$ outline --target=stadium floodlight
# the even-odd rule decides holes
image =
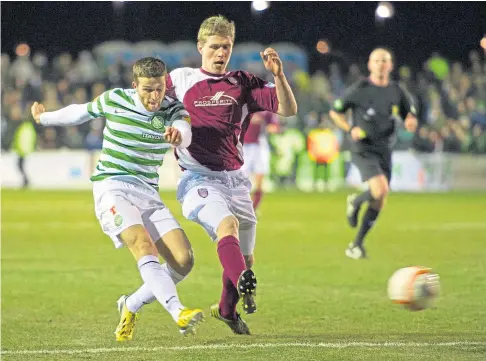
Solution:
[[[316,47],[317,51],[321,54],[325,54],[329,53],[330,49],[330,47],[329,43],[325,40],[319,40],[317,43]]]
[[[393,5],[389,2],[385,1],[386,2],[381,2],[379,3],[375,13],[378,18],[383,19],[387,19],[393,17],[394,13],[394,9]]]
[[[486,53],[486,34],[480,41],[480,45]]]
[[[258,12],[266,10],[270,5],[268,1],[262,0],[255,0],[257,1],[252,1],[252,5],[253,10],[258,11]]]
[[[16,55],[20,57],[27,56],[29,55],[31,50],[29,45],[26,43],[21,43],[16,46],[15,51]]]

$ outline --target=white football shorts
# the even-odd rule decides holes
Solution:
[[[182,205],[182,210],[184,217],[201,225],[215,242],[217,238],[216,231],[221,221],[228,216],[234,215],[239,221],[240,233],[240,245],[243,255],[252,255],[255,245],[255,228],[257,222],[250,194],[251,184],[247,177],[241,170],[216,172],[196,172],[185,170],[178,183],[177,198]]]
[[[104,180],[93,182],[93,193],[95,205],[95,212],[104,233],[112,239],[116,248],[121,248],[123,244],[119,236],[122,231],[133,225],[140,224],[144,226],[150,235],[153,242],[156,242],[171,230],[181,228],[179,224],[170,211],[163,203],[157,190],[133,177],[111,177]]]

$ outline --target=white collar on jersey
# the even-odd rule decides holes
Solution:
[[[223,77],[229,73],[230,72],[227,72],[223,74],[217,74],[209,72],[205,70],[201,67],[199,68],[200,72],[201,72],[206,75],[213,77]]]

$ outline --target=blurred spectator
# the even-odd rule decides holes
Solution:
[[[434,146],[430,140],[429,137],[429,132],[427,128],[428,127],[422,126],[417,131],[413,140],[413,146],[417,151],[426,153],[430,153],[434,151]]]
[[[471,113],[470,118],[471,126],[473,127],[477,125],[485,130],[486,126],[486,103],[482,101],[478,102],[475,108]]]
[[[449,62],[441,55],[435,52],[423,65],[423,69],[416,69],[397,63],[398,80],[412,95],[415,99],[418,112],[419,128],[414,137],[400,130],[398,135],[397,150],[412,147],[422,152],[442,151],[451,152],[461,152],[472,151],[478,153],[486,152],[485,132],[486,128],[486,65],[483,54],[477,51],[470,51],[468,63]],[[10,59],[9,55],[2,54],[1,80],[2,84],[1,113],[2,149],[9,149],[13,143],[13,137],[32,101],[42,101],[48,111],[56,110],[70,103],[85,103],[99,96],[107,89],[118,87],[130,88],[132,80],[130,70],[130,57],[126,58],[123,52],[114,52],[111,57],[85,50],[74,56],[70,53],[50,54],[37,50],[30,59],[30,49],[23,55]],[[341,95],[345,87],[351,85],[367,74],[365,63],[352,63],[357,59],[352,59],[349,68],[344,67],[345,62],[329,64],[329,71],[318,70],[312,74],[289,64],[285,71],[293,74],[289,78],[299,105],[298,116],[286,119],[287,126],[296,128],[302,133],[307,133],[320,126],[334,100]],[[104,119],[70,128],[39,128],[39,148],[44,149],[53,149],[57,147],[80,148],[95,150],[101,148]],[[341,150],[349,146],[344,138]],[[180,67],[188,60],[182,56]],[[261,70],[261,64],[258,60],[254,65]]]
[[[103,127],[104,125],[101,117],[90,122],[90,130],[86,137],[84,142],[85,148],[91,151],[99,150],[102,148],[103,136]]]
[[[78,59],[75,66],[76,78],[76,83],[84,85],[91,84],[101,79],[101,73],[90,51],[83,51],[78,54]]]
[[[46,109],[46,111],[53,111],[57,110],[61,108],[61,104],[59,100],[57,95],[57,91],[56,87],[54,83],[47,82],[43,84],[42,91],[43,95],[43,99],[42,103],[43,103]]]
[[[335,97],[338,98],[342,96],[346,88],[346,85],[343,80],[339,66],[337,63],[332,63],[330,67],[330,74],[329,78],[331,85],[332,92]]]
[[[6,87],[10,88],[11,86],[10,64],[10,58],[8,54],[1,54],[1,78],[2,88],[4,92]]]
[[[401,86],[405,88],[408,92],[412,93],[412,94],[416,92],[415,89],[413,82],[410,68],[406,66],[401,66],[398,71],[399,75],[399,82]]]
[[[64,128],[65,131],[63,139],[63,146],[64,146],[70,149],[82,149],[84,141],[83,136],[79,131],[77,126],[74,126],[70,127]]]
[[[52,127],[48,127],[44,129],[44,132],[40,138],[39,137],[40,148],[46,150],[52,150],[58,148],[57,137],[57,132],[56,128]]]
[[[449,72],[449,66],[447,60],[441,56],[438,52],[434,52],[428,60],[426,64],[427,64],[427,69],[433,73],[437,80],[444,80],[447,76]]]
[[[475,153],[480,153],[482,154],[486,153],[486,134],[483,127],[482,129],[477,123],[472,129],[472,141],[471,148],[470,150]]]
[[[353,64],[349,67],[349,71],[347,80],[347,84],[348,86],[351,85],[356,82],[363,77],[363,76],[359,67],[357,64]]]
[[[34,151],[36,147],[36,141],[37,135],[32,121],[29,117],[25,117],[22,115],[20,107],[14,105],[11,116],[13,120],[21,123],[17,126],[13,135],[13,140],[12,149],[18,156],[17,167],[22,176],[24,188],[28,187],[29,183],[28,177],[25,171],[25,161],[28,155]]]
[[[69,81],[65,78],[62,78],[57,81],[56,87],[57,89],[57,97],[59,101],[61,104],[68,105],[62,101],[66,97],[64,96],[70,95],[70,85]]]
[[[46,80],[50,80],[49,77],[49,64],[48,59],[45,53],[37,51],[34,55],[32,59],[32,62],[36,71],[39,73],[41,78]]]
[[[67,78],[71,69],[73,69],[72,58],[71,54],[64,52],[66,53],[62,53],[54,59],[53,63],[54,73],[56,76],[54,80],[57,81],[61,79]]]
[[[29,58],[27,54],[26,56],[18,56],[11,65],[9,70],[9,74],[14,80],[15,87],[18,89],[23,89],[27,84],[29,80],[35,75],[35,71],[34,67]]]
[[[106,89],[105,85],[103,83],[97,82],[91,86],[91,89],[90,100],[94,99],[102,94]]]
[[[436,129],[432,128],[431,128],[429,132],[428,137],[429,140],[432,145],[434,153],[435,152],[442,152],[443,150],[443,141],[439,133]]]
[[[455,135],[455,133],[452,133],[450,128],[449,125],[444,125],[441,129],[440,134],[442,138],[443,144],[443,151],[446,152],[459,152],[461,149],[461,144],[459,140]]]

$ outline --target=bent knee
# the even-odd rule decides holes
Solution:
[[[238,238],[239,221],[238,220],[235,216],[228,216],[221,221],[219,225],[218,224],[217,233],[218,239],[220,239],[226,236],[230,235],[234,236]]]
[[[374,183],[370,190],[373,197],[377,202],[383,202],[387,196],[389,192],[389,187],[388,183],[384,178],[382,181]]]
[[[154,245],[148,233],[142,225],[134,225],[121,232],[122,233],[118,236],[131,252],[137,261],[142,257],[148,255],[158,255],[157,250]]]
[[[191,247],[190,249],[183,251],[174,254],[174,263],[176,264],[171,264],[171,266],[175,271],[184,276],[188,275],[193,268],[194,266],[194,255]]]
[[[374,197],[374,200],[370,202],[371,207],[376,210],[382,210],[386,203],[387,196],[389,192],[388,186],[387,185],[386,189],[379,193],[377,197]]]
[[[385,200],[388,195],[389,191],[389,189],[388,188],[384,188],[372,193],[374,200],[379,203],[384,203]]]

